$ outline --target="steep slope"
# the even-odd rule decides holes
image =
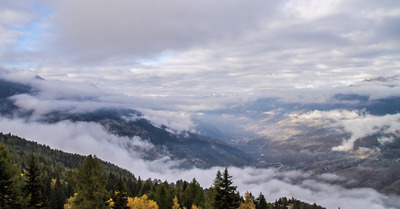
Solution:
[[[233,165],[238,166],[248,165],[251,160],[249,156],[239,149],[217,139],[214,139],[188,132],[177,134],[169,132],[167,127],[164,126],[160,128],[156,127],[149,121],[141,117],[141,113],[137,111],[128,109],[116,109],[109,108],[105,109],[99,109],[91,112],[71,114],[70,113],[54,112],[50,113],[42,118],[47,122],[52,123],[64,120],[94,122],[101,124],[109,132],[116,135],[129,137],[138,136],[143,139],[147,140],[154,144],[155,148],[149,152],[146,156],[148,160],[153,160],[160,157],[167,156],[177,160],[184,159],[186,162],[181,166],[188,167],[195,166],[201,168],[205,168],[218,165],[223,166]],[[128,118],[136,118],[134,119],[126,119]]]
[[[4,134],[0,132],[0,143],[4,143],[10,151],[13,162],[17,168],[26,169],[29,161],[32,155],[34,156],[36,160],[40,167],[47,167],[46,172],[50,172],[47,174],[52,177],[56,177],[58,175],[66,175],[67,170],[72,170],[77,168],[81,164],[85,158],[85,156],[76,154],[68,153],[64,152],[60,150],[56,150],[52,149],[48,146],[36,143],[14,135],[8,134]],[[106,172],[109,174],[111,173],[116,176],[120,177],[124,177],[130,179],[134,179],[135,177],[132,173],[113,164],[103,161],[101,162],[105,167]]]
[[[137,136],[152,143],[155,147],[143,154],[148,161],[167,156],[174,160],[185,160],[181,167],[190,167],[194,166],[204,168],[214,166],[225,166],[232,165],[239,166],[248,165],[251,160],[244,152],[220,140],[211,138],[188,132],[176,133],[171,133],[168,127],[164,126],[158,127],[154,125],[148,120],[143,118],[141,113],[132,109],[116,108],[96,108],[89,110],[75,112],[59,111],[52,111],[36,117],[40,122],[49,123],[55,123],[66,120],[76,122],[92,122],[101,124],[109,133],[121,136],[132,137]],[[21,109],[13,103],[12,96],[23,94],[34,96],[38,90],[33,91],[34,88],[29,85],[3,80],[1,87],[2,96],[0,103],[2,110],[0,114],[7,117],[14,117],[31,118],[33,111]],[[58,98],[57,102],[62,102],[64,98]],[[83,99],[93,99],[90,96]],[[43,79],[39,82],[46,82]],[[83,101],[73,101],[78,103]]]
[[[6,149],[9,151],[13,166],[19,170],[14,175],[19,177],[15,179],[13,198],[17,196],[16,208],[21,208],[27,204],[23,201],[30,198],[25,196],[25,192],[30,190],[23,189],[26,181],[27,172],[32,155],[38,170],[36,182],[41,191],[40,206],[47,208],[61,208],[66,207],[65,204],[71,204],[72,197],[76,197],[77,189],[77,178],[84,178],[76,169],[84,164],[81,163],[88,157],[80,155],[67,153],[59,150],[52,149],[48,146],[39,144],[14,135],[0,133],[0,145],[4,144]],[[130,172],[115,165],[99,160],[104,166],[104,173],[99,174],[104,180],[107,199],[97,201],[105,201],[112,199],[116,202],[117,198],[116,196],[122,189],[127,197],[139,197],[145,194],[150,199],[157,202],[160,207],[166,208],[170,208],[174,197],[183,204],[190,199],[188,205],[193,205],[193,197],[199,197],[196,204],[208,208],[215,197],[214,193],[210,193],[211,187],[207,189],[200,186],[198,182],[194,179],[190,183],[184,180],[180,180],[173,182],[162,181],[157,179],[148,179],[144,181],[139,177],[138,179]],[[254,204],[261,205],[265,207],[272,208],[273,206],[281,208],[291,207],[306,208],[324,208],[324,207],[300,201],[293,198],[282,197],[278,199],[273,203],[267,203],[264,196],[260,193],[263,198],[254,199]],[[229,181],[229,184],[233,184],[227,172],[228,179],[223,181]],[[234,191],[237,187],[232,187]],[[91,175],[97,175],[92,172]],[[195,188],[196,192],[192,192]]]
[[[13,112],[17,110],[18,108],[9,98],[14,95],[28,93],[32,93],[33,91],[31,86],[15,82],[8,81],[0,78],[0,114],[6,116],[11,116]]]

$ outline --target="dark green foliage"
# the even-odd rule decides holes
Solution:
[[[86,156],[75,154],[66,153],[62,151],[58,150],[51,149],[49,146],[41,145],[35,142],[28,141],[24,139],[10,134],[6,134],[0,133],[0,143],[4,143],[8,148],[10,152],[12,158],[17,167],[21,169],[26,169],[28,165],[25,163],[29,161],[31,156],[34,154],[38,165],[41,170],[47,170],[43,173],[48,173],[54,180],[58,174],[61,177],[66,175],[69,170],[75,169],[82,163]],[[110,163],[102,161],[101,163],[105,166],[106,173],[113,173],[116,177],[117,180],[120,177],[124,177],[130,179],[135,178],[132,173],[124,169],[122,169]]]
[[[43,185],[39,178],[40,173],[38,165],[36,163],[35,158],[32,154],[30,162],[28,166],[27,173],[25,174],[26,178],[26,184],[24,188],[25,192],[25,198],[29,198],[28,207],[29,208],[40,208],[44,207],[44,202],[42,194]]]
[[[52,179],[47,173],[40,176],[41,177],[40,180],[42,185],[41,188],[41,196],[43,203],[43,205],[46,209],[50,203],[51,196],[52,192],[52,185],[51,187],[52,181]]]
[[[203,188],[201,188],[200,184],[197,182],[195,178],[194,178],[191,183],[187,186],[183,192],[183,198],[182,202],[183,206],[187,208],[191,208],[192,205],[195,205],[199,207],[204,208],[205,197],[204,195]]]
[[[143,184],[142,185],[142,181],[139,175],[137,182],[132,185],[134,186],[131,186],[132,196],[140,196],[138,195],[141,189]]]
[[[65,196],[66,198],[65,191],[65,185],[61,182],[59,178],[56,178],[56,179],[53,189],[52,187],[51,197],[49,205],[50,208],[57,209],[63,209],[66,201]]]
[[[134,175],[129,172],[109,163],[103,162],[91,155],[87,157],[75,154],[68,154],[34,142],[30,142],[13,135],[0,133],[0,185],[11,185],[4,187],[0,187],[0,208],[25,208],[29,206],[56,209],[62,209],[69,198],[78,193],[73,202],[75,208],[107,208],[106,201],[112,197],[114,204],[114,208],[125,208],[126,196],[135,197],[146,194],[149,198],[156,201],[160,208],[171,208],[173,203],[172,199],[176,196],[180,205],[189,209],[193,204],[204,209],[221,208],[237,208],[241,201],[240,196],[235,187],[227,170],[222,173],[218,171],[212,187],[204,190],[194,178],[190,183],[180,180],[174,185],[167,182],[159,183],[162,181],[149,179],[144,182],[139,176],[137,180]],[[305,209],[312,208],[321,209],[322,207],[315,204],[311,205],[294,199],[281,198],[274,203],[266,203],[264,195],[260,194],[254,202],[257,209],[284,208],[288,207]],[[29,198],[24,198],[27,193]],[[81,197],[87,195],[85,199]],[[7,146],[1,145],[2,142]],[[3,198],[5,196],[10,198]]]
[[[268,207],[265,197],[262,193],[260,193],[255,202],[256,208],[257,209],[267,209]]]
[[[128,196],[127,194],[125,185],[122,179],[120,178],[119,178],[116,186],[116,190],[113,198],[114,202],[114,206],[111,208],[118,209],[129,209],[128,205],[127,207],[128,200]]]
[[[238,192],[236,192],[236,186],[232,186],[232,179],[231,181],[232,176],[229,175],[226,167],[223,174],[221,174],[219,170],[214,181],[214,186],[216,191],[215,200],[214,204],[212,205],[217,209],[232,209],[237,208],[239,207],[241,198]]]
[[[16,174],[16,169],[12,163],[11,160],[10,154],[8,150],[5,146],[5,145],[1,143],[0,146],[0,208],[13,208],[15,205],[16,198],[15,183],[14,177],[17,173]]]
[[[74,175],[74,181],[75,185],[74,189],[77,194],[74,200],[73,204],[75,208],[80,208],[84,209],[89,208],[97,209],[106,208],[106,202],[109,196],[105,186],[107,182],[104,173],[104,168],[99,161],[96,156],[89,155],[84,161],[82,165],[77,169]]]
[[[139,192],[139,195],[137,196],[143,196],[141,195],[148,194],[146,195],[151,196],[154,191],[154,186],[152,181],[150,180],[152,179],[147,179],[146,181],[141,188]]]
[[[173,198],[174,198],[172,189],[169,186],[168,182],[164,181],[166,182],[164,182],[157,186],[156,191],[154,195],[154,199],[157,203],[160,209],[168,209],[172,208],[173,202]]]
[[[113,173],[109,173],[111,174],[108,174],[107,178],[107,182],[106,189],[109,191],[116,191],[116,187],[118,180],[118,179]]]
[[[211,187],[205,191],[205,208],[208,208],[213,209],[214,207],[215,199],[217,191],[216,190],[214,187]]]

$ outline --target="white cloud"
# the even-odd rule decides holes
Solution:
[[[253,195],[257,196],[261,191],[266,197],[267,201],[273,202],[280,197],[293,197],[311,203],[315,202],[329,209],[344,208],[364,208],[373,209],[394,208],[398,207],[400,203],[395,196],[386,196],[368,188],[346,189],[337,185],[326,183],[334,179],[344,180],[332,174],[317,175],[312,173],[305,173],[300,171],[280,172],[274,169],[259,169],[248,167],[244,168],[228,167],[229,172],[233,177],[233,181],[234,185],[238,186],[238,190],[243,194],[247,191],[251,191]],[[216,167],[208,170],[195,169],[187,171],[170,171],[166,175],[173,179],[186,179],[190,180],[194,177],[205,187],[212,185],[212,181],[215,177],[216,171],[225,169]]]
[[[57,149],[72,153],[76,153],[86,155],[91,154],[95,154],[100,158],[106,161],[113,163],[130,170],[137,175],[152,177],[154,172],[160,170],[169,168],[176,164],[167,158],[162,158],[152,162],[143,160],[142,158],[144,151],[154,148],[150,142],[143,140],[136,136],[131,138],[127,137],[121,137],[114,135],[108,133],[102,125],[91,122],[77,122],[63,121],[53,124],[47,124],[31,121],[27,121],[19,119],[9,119],[1,118],[0,123],[1,131],[9,134],[9,132],[36,142],[48,145],[55,149]]]
[[[351,119],[359,118],[361,116],[365,114],[365,113],[355,110],[357,111],[343,110],[337,110],[325,111],[315,110],[302,114],[298,115],[297,113],[289,115],[290,117],[301,120],[307,120],[324,119],[338,121],[340,120]]]
[[[195,177],[203,187],[210,187],[218,169],[223,170],[220,166],[209,169],[200,169],[196,168],[188,170],[176,169],[180,162],[172,161],[167,158],[163,158],[153,161],[147,161],[142,159],[141,151],[153,148],[151,144],[137,137],[119,137],[108,133],[101,125],[94,123],[80,122],[74,123],[67,121],[51,124],[46,124],[18,119],[10,119],[0,118],[0,131],[15,134],[50,146],[54,148],[73,153],[86,154],[94,154],[102,159],[118,165],[131,171],[137,176],[144,178],[155,178],[172,182],[181,179],[191,181]],[[267,200],[272,202],[279,197],[293,197],[311,203],[315,202],[330,209],[339,208],[354,208],[358,207],[378,209],[383,208],[397,208],[400,204],[396,196],[386,196],[371,189],[362,188],[348,189],[329,183],[334,182],[346,182],[347,180],[332,174],[315,174],[311,172],[294,171],[284,172],[279,172],[275,169],[260,169],[248,167],[243,168],[229,167],[229,172],[233,177],[234,184],[243,195],[245,191],[251,191],[255,196],[261,192],[266,196]]]
[[[348,139],[344,139],[341,145],[332,148],[333,151],[353,151],[355,142],[359,139],[368,136],[379,133],[387,134],[391,134],[396,136],[400,135],[399,128],[400,130],[400,114],[391,114],[380,116],[372,115],[364,111],[354,110],[341,110],[320,111],[316,110],[305,113],[291,115],[294,121],[308,122],[312,121],[313,122],[319,121],[326,124],[334,122],[329,126],[334,127],[343,128],[345,132],[351,133],[351,137]],[[382,137],[378,139],[379,143],[383,144],[392,142],[394,139],[391,137]],[[373,149],[360,148],[360,152],[369,154],[379,152],[379,150]]]
[[[159,126],[164,124],[178,131],[191,131],[194,125],[188,112],[224,109],[259,97],[276,96],[288,101],[313,103],[324,102],[337,92],[358,93],[376,98],[400,95],[398,79],[387,83],[366,83],[360,81],[380,76],[399,75],[399,45],[399,1],[341,1],[337,0],[321,1],[308,0],[296,1],[261,1],[255,0],[250,2],[214,1],[190,2],[179,0],[167,2],[155,2],[75,1],[20,1],[0,1],[0,46],[8,46],[0,50],[0,62],[5,66],[27,67],[30,74],[38,74],[51,81],[37,86],[43,91],[36,97],[20,95],[13,98],[21,108],[34,109],[38,115],[55,109],[77,111],[110,104],[116,104],[135,109],[139,107],[143,109],[153,108],[164,111],[149,111],[146,117]],[[382,130],[386,133],[398,133],[399,115],[377,117],[356,112],[342,110],[327,112],[310,112],[302,119],[315,120],[326,118],[351,133],[352,137],[334,149],[343,150],[352,149],[355,139]],[[32,37],[30,22],[41,21],[50,32],[37,38],[36,51],[30,52],[18,48]],[[271,194],[289,193],[293,187],[273,178],[270,185],[274,190]],[[43,16],[32,8],[38,2],[47,5],[53,14]],[[75,136],[96,148],[95,136],[82,133]],[[26,71],[10,68],[9,77],[28,77]],[[79,132],[81,124],[76,126],[60,123],[53,127],[66,128]],[[45,129],[39,124],[24,125],[20,120],[22,133],[24,127],[33,132],[34,128]],[[147,166],[153,163],[138,161],[138,167],[155,175]],[[98,102],[75,102],[76,97],[84,100],[86,96],[96,98]],[[91,83],[99,87],[105,94],[85,85]],[[371,198],[367,202],[371,205],[380,204],[379,200]],[[72,81],[60,87],[54,80]],[[380,143],[387,143],[391,140],[381,138]],[[360,85],[349,88],[341,88],[352,84]],[[20,27],[24,32],[18,31],[12,27]],[[336,197],[344,201],[346,196]],[[307,190],[303,194],[314,194]],[[69,144],[74,150],[76,145]]]
[[[37,53],[27,54],[10,54],[4,57],[5,62],[17,62],[20,66],[26,60],[33,71],[47,78],[93,83],[102,89],[131,95],[152,97],[157,96],[189,99],[214,95],[224,95],[242,97],[282,93],[300,87],[313,87],[306,91],[354,84],[364,79],[385,75],[399,75],[398,32],[398,2],[350,1],[261,1],[255,0],[250,3],[223,1],[188,2],[179,0],[175,0],[169,3],[167,8],[163,2],[114,2],[108,1],[100,3],[93,1],[40,1],[52,10],[53,14],[46,18],[53,37],[42,40],[38,45],[46,46]],[[23,13],[32,13],[35,20],[40,19],[39,15],[24,7],[11,7],[12,3],[7,3],[4,8]],[[382,92],[386,95],[399,94],[398,88],[386,89],[371,87],[375,96]],[[193,109],[204,108],[202,103],[197,107],[192,104]],[[214,109],[221,106],[212,104]],[[189,109],[190,105],[182,105]]]
[[[394,140],[395,138],[391,136],[392,137],[382,137],[377,139],[380,144],[383,145],[389,144],[393,142],[394,142]]]
[[[5,8],[0,7],[0,45],[3,49],[0,50],[0,58],[2,53],[4,53],[4,48],[9,48],[19,42],[23,36],[23,33],[18,30],[20,28],[31,21],[32,18],[30,14],[25,12],[13,9]],[[1,7],[1,2],[0,5]]]
[[[304,19],[309,20],[321,18],[327,16],[332,15],[339,12],[338,8],[339,4],[340,6],[341,0],[330,0],[326,1],[310,0],[301,0],[299,1],[287,1],[286,7],[289,11],[293,10],[297,15]]]
[[[19,12],[21,11],[11,10],[6,8],[0,10],[0,25],[7,27],[18,28],[22,26],[28,22],[32,19],[31,15],[29,13]]]
[[[145,115],[142,117],[148,120],[154,125],[157,127],[161,128],[162,126],[166,126],[168,131],[175,134],[180,134],[183,132],[196,132],[195,129],[195,125],[193,121],[192,120],[191,115],[184,112],[175,112],[171,111],[159,110],[143,109],[139,108],[138,110]]]
[[[350,139],[344,139],[341,145],[333,148],[332,150],[337,151],[349,151],[354,148],[354,144],[356,140],[373,134],[383,132],[381,133],[399,135],[400,123],[400,114],[396,114],[392,115],[378,116],[369,115],[361,116],[357,118],[339,121],[339,123],[343,126],[346,131],[352,134]]]
[[[106,57],[129,54],[144,57],[168,50],[179,50],[208,43],[213,40],[218,40],[236,35],[248,28],[252,28],[257,22],[258,16],[270,13],[275,1],[230,2],[226,1],[215,2],[211,1],[197,2],[190,2],[175,0],[168,2],[142,2],[138,1],[124,2],[113,2],[109,1],[99,2],[90,0],[85,2],[75,1],[58,1],[54,3],[56,12],[54,26],[56,30],[61,32],[59,44],[73,52],[77,52],[87,60],[81,60],[84,62],[93,59],[98,60]]]
[[[0,25],[0,32],[2,35],[0,37],[0,46],[4,47],[10,45],[17,43],[17,40],[21,35],[22,34],[17,31],[8,30],[4,28],[3,29]]]

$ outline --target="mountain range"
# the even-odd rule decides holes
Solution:
[[[128,150],[139,152],[144,160],[152,161],[166,157],[180,162],[179,168],[209,168],[215,166],[252,166],[262,168],[274,167],[281,171],[294,170],[310,171],[318,174],[332,173],[344,178],[335,178],[330,181],[349,188],[358,187],[369,187],[385,193],[400,194],[400,133],[399,128],[400,97],[395,96],[376,98],[352,92],[353,85],[348,87],[348,93],[338,93],[328,97],[327,102],[307,102],[285,101],[279,98],[262,98],[228,109],[204,112],[194,119],[197,131],[178,131],[164,124],[157,124],[140,111],[130,108],[110,105],[90,108],[86,107],[84,111],[71,111],[52,109],[38,115],[34,106],[30,109],[22,105],[21,97],[37,97],[41,95],[41,89],[36,87],[35,83],[48,81],[36,76],[32,82],[22,82],[0,79],[0,113],[3,118],[21,118],[46,124],[55,124],[63,121],[93,123],[99,124],[110,134],[130,139],[137,137],[150,144],[151,148],[141,149],[133,147],[124,147]],[[398,79],[398,77],[382,77],[363,81],[366,86],[372,82],[384,83]],[[96,101],[93,97],[71,99],[77,103],[84,101]],[[64,98],[59,97],[57,101],[63,102]],[[392,84],[387,88],[393,88]]]

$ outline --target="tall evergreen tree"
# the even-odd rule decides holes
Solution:
[[[256,200],[256,209],[267,209],[268,206],[264,195],[260,192],[260,193]]]
[[[15,206],[15,202],[16,194],[14,189],[15,183],[13,179],[16,174],[16,170],[12,163],[9,151],[8,150],[4,144],[0,144],[0,208],[12,208]]]
[[[100,162],[96,156],[89,155],[84,161],[82,165],[77,169],[74,175],[75,191],[77,194],[73,202],[74,208],[81,209],[98,209],[107,208],[106,202],[108,198],[108,193],[105,187],[106,183],[106,179],[104,173],[104,169]]]
[[[215,187],[211,186],[213,187],[208,188],[208,190],[204,193],[206,193],[205,198],[205,208],[209,209],[213,209],[214,207],[214,205],[216,194],[217,193]]]
[[[129,209],[128,205],[127,207],[128,201],[128,196],[126,191],[126,187],[124,183],[121,178],[119,178],[116,187],[115,194],[113,200],[114,200],[114,204],[112,207],[112,208],[117,209]]]
[[[187,186],[183,193],[183,199],[182,203],[184,207],[189,208],[193,205],[199,206],[203,208],[205,204],[204,203],[205,199],[204,195],[203,190],[200,185],[195,178],[194,178],[191,183]]]
[[[170,189],[167,181],[166,181],[156,187],[156,191],[154,195],[154,199],[157,203],[160,209],[168,209],[172,208],[173,204],[173,192],[171,188]]]
[[[50,203],[52,192],[52,188],[51,183],[52,185],[52,179],[47,173],[42,171],[40,177],[41,177],[40,180],[42,187],[41,185],[41,190],[40,195],[41,193],[42,203],[43,207],[48,208],[48,207]]]
[[[149,195],[153,192],[153,184],[151,180],[152,179],[147,179],[144,184],[140,183],[142,185],[139,191],[139,195],[137,196],[142,196],[146,194]]]
[[[133,196],[138,196],[142,187],[143,186],[141,177],[139,176],[137,181],[134,187],[133,192]]]
[[[57,177],[53,188],[52,189],[50,203],[50,208],[55,209],[63,209],[66,201],[65,195],[65,188],[63,184],[61,182],[59,178],[60,177]]]
[[[240,203],[240,196],[238,192],[236,192],[236,186],[232,186],[232,176],[229,175],[227,168],[226,167],[223,174],[221,174],[218,170],[216,178],[214,181],[214,186],[216,190],[215,200],[213,206],[217,209],[235,209],[239,207]]]
[[[24,189],[25,191],[25,196],[29,198],[28,207],[29,208],[42,208],[43,206],[43,200],[41,192],[42,190],[42,185],[39,178],[40,172],[38,165],[36,163],[35,158],[32,154],[28,167],[26,175],[26,184]]]

